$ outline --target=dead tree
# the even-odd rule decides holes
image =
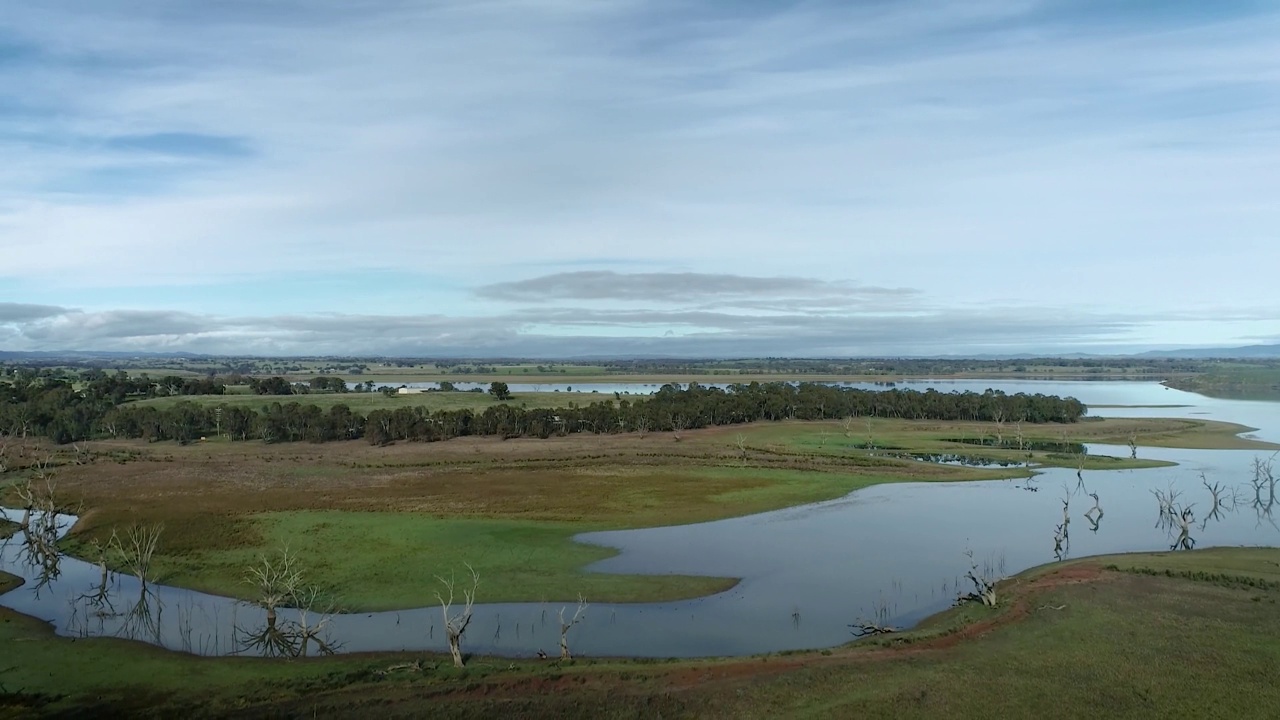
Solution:
[[[14,487],[14,491],[22,502],[24,514],[19,524],[22,529],[29,529],[33,512],[51,516],[56,513],[58,505],[56,498],[56,480],[51,457],[46,456],[43,460],[36,460],[32,466],[32,473],[18,481]]]
[[[314,644],[321,655],[332,655],[339,647],[328,637],[327,632],[335,610],[334,605],[318,587],[305,583],[305,574],[296,558],[286,547],[274,558],[263,555],[258,564],[247,569],[246,581],[255,588],[257,598],[255,602],[267,612],[264,626],[248,631],[237,629],[244,636],[236,653],[252,651],[267,657],[302,657],[308,655],[310,646]],[[278,616],[278,608],[291,607],[296,609],[297,619],[282,622]]]
[[[980,572],[978,562],[973,558],[973,552],[970,548],[964,553],[970,559],[970,568],[965,577],[971,581],[974,587],[973,592],[961,598],[961,601],[978,602],[987,607],[996,607],[998,603],[997,592],[997,586],[999,579],[995,565],[989,560],[984,562]]]
[[[1276,493],[1277,479],[1274,474],[1273,465],[1274,456],[1265,460],[1258,457],[1254,457],[1254,464],[1253,477],[1251,483],[1255,493],[1253,504],[1254,508],[1269,515],[1276,502]]]
[[[1096,533],[1099,529],[1101,520],[1104,516],[1104,512],[1100,505],[1099,497],[1097,493],[1090,493],[1088,494],[1094,501],[1094,506],[1084,514],[1085,519],[1089,522],[1091,532]]]
[[[160,524],[146,526],[138,525],[129,527],[122,538],[115,530],[109,541],[109,546],[117,556],[119,564],[123,569],[136,577],[145,591],[152,576],[151,569],[153,555],[156,550],[164,527]]]
[[[443,618],[449,650],[456,668],[464,668],[464,661],[460,647],[461,639],[472,619],[472,612],[479,581],[479,574],[468,563],[466,566],[471,575],[472,582],[470,588],[462,588],[464,606],[461,612],[454,612],[452,608],[455,597],[455,580],[452,575],[447,580],[439,575],[435,577],[443,586],[445,590],[443,594],[438,591],[436,596],[441,604]]]
[[[1195,548],[1195,540],[1190,535],[1190,528],[1194,521],[1192,506],[1188,506],[1180,509],[1176,514],[1175,519],[1178,526],[1179,533],[1170,549],[1173,550],[1190,550]]]
[[[842,424],[845,438],[851,438],[852,428],[854,418],[851,414],[844,417]]]
[[[1019,451],[1025,451],[1025,437],[1023,431],[1023,421],[1021,418],[1015,422],[1015,435],[1018,445]]]
[[[132,639],[148,638],[153,644],[160,644],[162,632],[161,616],[163,611],[158,595],[144,584],[140,589],[138,600],[129,606],[122,614],[118,635]]]
[[[1137,430],[1132,430],[1128,436],[1128,445],[1130,449],[1130,455],[1131,459],[1136,460],[1138,447],[1137,442]]]
[[[852,634],[858,638],[898,632],[898,628],[887,625],[890,614],[889,605],[882,596],[875,609],[873,620],[861,618],[848,626]]]
[[[1177,499],[1182,494],[1171,485],[1166,492],[1155,488],[1151,491],[1156,497],[1159,508],[1159,513],[1156,528],[1161,529],[1172,527],[1177,506]]]
[[[73,463],[78,466],[90,463],[92,460],[92,455],[87,446],[82,446],[79,442],[71,445],[71,448],[74,454],[72,460]]]
[[[287,547],[283,547],[276,558],[262,555],[258,564],[247,568],[245,581],[254,588],[256,597],[255,602],[266,611],[265,626],[245,632],[237,653],[252,650],[266,657],[292,657],[298,654],[298,645],[296,635],[287,625],[279,623],[277,608],[288,605],[302,585],[302,573],[295,558]]]
[[[59,502],[56,497],[56,483],[50,457],[34,462],[34,471],[20,479],[13,487],[23,506],[23,515],[18,524],[22,535],[20,555],[21,561],[28,566],[36,569],[37,580],[32,587],[37,593],[59,577],[61,556],[56,544],[59,536],[58,513]]]
[[[1069,527],[1070,521],[1069,506],[1070,496],[1062,499],[1063,511],[1063,518],[1062,523],[1056,526],[1054,536],[1054,551],[1055,559],[1060,561],[1064,559],[1069,555],[1070,549]]]
[[[309,645],[314,643],[319,653],[323,655],[334,655],[339,648],[328,636],[327,631],[335,611],[332,601],[328,599],[317,586],[311,585],[294,590],[293,599],[296,606],[298,619],[293,623],[293,632],[295,636],[295,655],[306,657],[309,653]]]
[[[649,430],[650,422],[648,416],[640,416],[636,422],[636,428],[640,438],[642,439],[646,437]]]
[[[995,425],[996,433],[996,446],[1003,446],[1003,430],[1005,417],[1003,408],[997,407],[992,410],[992,417]]]
[[[57,547],[59,530],[57,513],[51,510],[39,509],[25,518],[21,527],[22,541],[19,557],[21,562],[36,571],[36,581],[32,587],[37,594],[59,577],[61,569],[61,555]]]
[[[93,586],[92,592],[81,595],[78,599],[85,601],[88,606],[92,607],[101,614],[111,614],[115,612],[114,604],[111,600],[109,592],[109,585],[108,556],[111,549],[110,544],[104,545],[98,539],[94,539],[89,542],[99,570],[99,582]]]
[[[687,422],[683,416],[674,416],[671,421],[674,441],[679,442],[682,438],[681,434],[687,426]]]
[[[569,630],[581,621],[586,619],[584,613],[588,605],[580,594],[579,597],[577,607],[571,619],[566,622],[565,617],[566,607],[562,607],[559,612],[560,636],[559,644],[560,648],[560,656],[561,660],[571,660],[572,656],[570,652],[567,637]]]
[[[1211,508],[1202,520],[1201,527],[1202,532],[1206,527],[1210,520],[1220,520],[1223,511],[1231,512],[1235,507],[1235,495],[1227,495],[1227,489],[1218,482],[1210,484],[1204,472],[1200,472],[1201,483],[1211,495]]]

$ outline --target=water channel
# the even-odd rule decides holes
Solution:
[[[692,601],[641,604],[591,604],[569,638],[578,655],[662,657],[720,656],[836,646],[852,639],[848,626],[862,617],[905,628],[953,604],[958,593],[971,589],[963,576],[972,558],[1010,575],[1035,565],[1096,554],[1186,547],[1280,545],[1275,489],[1252,486],[1255,451],[1139,449],[1139,457],[1176,461],[1177,467],[1111,471],[1044,470],[1031,479],[959,483],[906,483],[871,487],[837,500],[722,521],[683,526],[583,534],[578,540],[618,548],[620,553],[589,568],[601,572],[704,575],[742,578],[730,591]],[[262,654],[252,639],[266,624],[265,612],[253,605],[183,589],[151,584],[145,592],[134,577],[111,574],[102,593],[99,567],[73,558],[58,558],[56,577],[48,576],[49,559],[34,558],[21,533],[0,547],[0,568],[26,579],[25,586],[0,597],[0,604],[51,622],[60,634],[78,636],[116,635],[197,654]],[[1144,382],[941,381],[897,384],[899,388],[1020,392],[1072,395],[1091,405],[1177,405],[1093,409],[1093,415],[1210,418],[1255,426],[1258,439],[1280,441],[1280,403],[1213,400]],[[463,642],[465,651],[517,656],[555,652],[559,636],[557,603],[479,604]],[[424,609],[335,615],[326,630],[329,641],[345,651],[446,649],[440,609],[424,597]],[[1163,515],[1156,495],[1172,494],[1194,513],[1185,536],[1177,520]],[[1090,445],[1089,454],[1128,456],[1129,448]],[[66,532],[74,519],[61,517],[51,532]],[[1200,473],[1223,490],[1216,502]]]

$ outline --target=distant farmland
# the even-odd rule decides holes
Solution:
[[[285,404],[295,402],[305,405],[315,405],[327,410],[334,405],[346,405],[354,412],[365,414],[374,410],[407,407],[425,407],[431,410],[452,410],[467,409],[482,411],[488,407],[505,403],[516,407],[539,408],[565,407],[572,403],[586,405],[595,402],[615,402],[614,394],[610,393],[562,392],[515,392],[508,401],[499,401],[486,392],[434,392],[387,396],[379,392],[367,393],[318,393],[298,395],[255,395],[239,393],[222,395],[174,396],[142,400],[132,404],[167,408],[181,402],[194,402],[202,405],[215,406],[224,404],[253,408],[258,408],[275,403]]]

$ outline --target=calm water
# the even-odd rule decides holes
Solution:
[[[730,655],[839,645],[851,639],[847,624],[880,613],[891,625],[906,627],[950,605],[965,586],[966,550],[1010,574],[1050,561],[1104,553],[1169,549],[1177,534],[1161,518],[1154,490],[1179,492],[1178,504],[1193,506],[1192,536],[1197,546],[1280,545],[1280,528],[1250,484],[1254,452],[1140,449],[1140,457],[1174,460],[1178,468],[1083,473],[1083,484],[1073,470],[1049,469],[1033,479],[966,483],[912,483],[875,487],[829,502],[699,525],[585,534],[579,540],[618,548],[622,553],[591,568],[602,572],[699,574],[743,578],[725,593],[686,602],[643,604],[592,604],[569,638],[575,653],[583,655],[678,656]],[[261,609],[223,598],[158,585],[146,596],[132,577],[110,576],[110,607],[95,600],[98,567],[64,557],[57,578],[41,586],[39,572],[25,561],[21,536],[0,550],[0,567],[26,578],[29,585],[0,597],[0,604],[51,621],[62,634],[131,636],[178,650],[207,654],[255,653],[245,640],[266,623]],[[950,381],[933,383],[899,383],[899,387],[1071,394],[1090,404],[1186,404],[1180,408],[1102,410],[1094,414],[1203,417],[1233,421],[1259,428],[1257,437],[1280,441],[1280,404],[1213,400],[1147,383],[1071,383]],[[556,654],[559,603],[480,605],[463,641],[465,651],[531,656],[540,649]],[[439,608],[435,606],[409,611],[336,616],[327,629],[343,651],[445,649]],[[1200,472],[1235,494],[1211,515],[1212,495],[1201,483]],[[1128,455],[1128,448],[1089,447],[1091,454]]]

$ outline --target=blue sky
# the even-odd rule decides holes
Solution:
[[[832,2],[271,0],[54,2],[12,4],[0,16],[0,349],[187,350],[224,353],[846,355],[1091,351],[1280,341],[1280,201],[1280,6],[1272,2],[1017,0]]]

